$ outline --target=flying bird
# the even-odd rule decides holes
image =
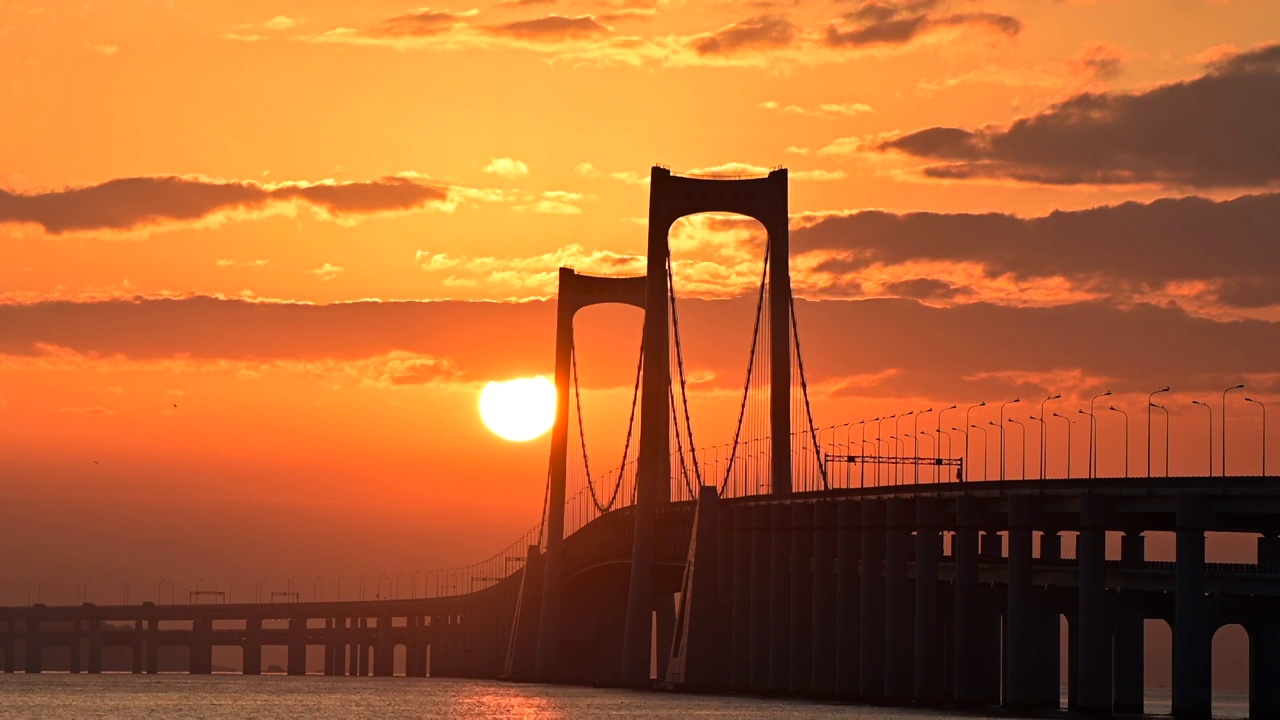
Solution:
[[[174,408],[177,408],[178,406],[175,402],[173,405]]]

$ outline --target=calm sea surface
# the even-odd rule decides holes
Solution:
[[[856,718],[864,720],[954,720],[961,715],[919,710],[732,697],[440,679],[312,677],[215,675],[211,676],[165,675],[152,676],[43,674],[0,676],[0,718],[212,718],[216,719],[295,718],[334,719],[387,718]],[[1214,715],[1225,718],[1247,717],[1247,697],[1219,696]],[[1150,710],[1168,711],[1168,694],[1156,692],[1150,698]]]

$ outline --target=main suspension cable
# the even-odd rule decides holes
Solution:
[[[789,302],[793,336],[805,410],[808,422],[809,429],[813,442],[814,452],[823,483],[824,489],[830,490],[827,468],[818,443],[817,435],[813,419],[801,351],[795,309],[794,297],[790,297]]]
[[[769,249],[770,241],[766,239],[764,265],[757,300],[756,313],[752,335],[752,341],[744,386],[743,398],[741,402],[732,445],[732,452],[728,461],[725,476],[718,491],[722,496],[732,475],[733,464],[737,454],[737,449],[749,396],[757,346],[760,333],[761,322],[769,261]]]

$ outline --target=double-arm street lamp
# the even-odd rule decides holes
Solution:
[[[1152,407],[1162,410],[1165,414],[1166,441],[1165,444],[1165,477],[1169,477],[1169,441],[1170,437],[1169,414],[1167,407],[1162,405],[1151,402],[1148,408],[1148,414]]]
[[[997,426],[1000,428],[1000,478],[1002,482],[1005,480],[1005,457],[1006,453],[1005,446],[1004,417],[1004,409],[1007,405],[1021,402],[1019,397],[1007,402],[1001,403],[999,413],[1000,421]]]
[[[929,408],[925,410],[916,412],[913,418],[913,434],[915,437],[915,454],[919,456],[918,438],[920,433],[918,426],[919,416],[933,412],[933,408]],[[914,464],[915,472],[915,484],[919,484],[919,464]]]
[[[1025,480],[1026,478],[1026,468],[1025,466],[1027,441],[1025,424],[1013,418],[1008,418],[1007,422],[1015,424],[1019,426],[1021,430],[1022,437],[1021,470],[1020,479]]]
[[[1222,394],[1222,406],[1221,414],[1222,436],[1221,444],[1222,460],[1221,470],[1224,477],[1228,475],[1227,468],[1226,452],[1227,444],[1226,407],[1226,394],[1232,390],[1243,389],[1244,384],[1238,384],[1225,389]]]
[[[1211,406],[1204,402],[1197,400],[1193,400],[1192,404],[1204,407],[1208,413],[1209,422],[1208,425],[1208,476],[1213,476],[1212,467],[1212,429],[1213,425],[1212,420],[1212,411]]]
[[[1129,418],[1126,412],[1114,406],[1109,406],[1109,410],[1117,412],[1124,416],[1125,429],[1124,434],[1124,468],[1125,466],[1124,476],[1127,480],[1129,476]]]
[[[1155,404],[1153,399],[1155,394],[1165,393],[1170,391],[1170,386],[1166,386],[1161,389],[1149,393],[1147,409],[1147,433],[1146,437],[1147,447],[1147,477],[1151,477],[1151,436],[1152,432],[1151,411],[1151,407],[1162,407]],[[1166,411],[1166,422],[1167,420],[1167,409]],[[1167,475],[1167,466],[1166,468],[1166,477]]]
[[[1091,399],[1089,411],[1089,415],[1091,419],[1090,432],[1090,478],[1096,477],[1097,471],[1097,438],[1095,406],[1094,404],[1098,398],[1112,396],[1112,391],[1108,390],[1103,393],[1095,396]]]
[[[1041,427],[1040,434],[1040,472],[1039,476],[1042,481],[1047,475],[1047,423],[1045,420],[1045,405],[1048,401],[1062,398],[1060,393],[1056,393],[1043,399],[1040,406],[1040,414],[1038,418],[1034,417],[1032,419],[1038,420]]]
[[[1266,442],[1267,438],[1266,431],[1266,419],[1265,404],[1253,398],[1245,397],[1246,402],[1257,404],[1260,408],[1262,412],[1261,462],[1262,476],[1266,477]]]
[[[967,480],[969,464],[969,460],[971,452],[969,435],[967,429],[972,426],[970,415],[971,410],[977,408],[986,406],[985,400],[980,403],[967,407],[965,413],[965,455],[964,461],[966,470],[965,473]],[[984,464],[986,452],[984,448]]]
[[[1066,465],[1066,478],[1071,479],[1071,473],[1072,419],[1055,411],[1051,416],[1063,419],[1067,425],[1067,442]]]
[[[983,435],[984,456],[983,473],[983,479],[986,480],[988,476],[988,465],[987,461],[989,454],[989,446],[987,432],[984,428],[974,424],[969,427],[981,431]]]

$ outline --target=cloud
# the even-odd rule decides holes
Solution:
[[[725,26],[715,31],[690,38],[688,42],[698,55],[719,55],[732,54],[744,51],[776,48],[788,46],[797,36],[798,28],[786,18],[776,15],[763,15]]]
[[[488,302],[369,302],[316,305],[249,302],[195,297],[183,300],[147,300],[0,306],[0,365],[6,372],[17,368],[150,370],[183,375],[204,368],[231,371],[246,379],[277,372],[306,374],[324,380],[337,375],[390,387],[418,382],[473,382],[549,371],[555,323],[555,302],[498,303]],[[1274,347],[1280,347],[1280,324],[1259,321],[1217,322],[1174,308],[1092,301],[1048,308],[1018,308],[979,303],[937,308],[906,299],[796,302],[808,380],[826,391],[845,386],[852,375],[880,379],[863,393],[870,396],[955,398],[1023,392],[1046,384],[1106,377],[1118,394],[1168,382],[1183,391],[1221,387],[1221,378],[1234,375],[1275,379]],[[687,369],[714,379],[710,385],[740,390],[756,299],[743,297],[727,300],[681,299],[680,316]],[[641,314],[625,307],[616,317],[628,322],[596,323],[590,341],[602,347],[636,347]],[[590,376],[598,386],[631,388],[634,356],[608,364]],[[848,340],[851,326],[876,343]]]
[[[94,406],[90,407],[72,407],[58,408],[58,412],[67,414],[89,416],[102,416],[115,414],[115,411],[101,406]]]
[[[849,117],[873,112],[873,107],[863,103],[823,103],[810,108],[794,105],[781,105],[774,101],[765,101],[757,106],[765,109],[800,115],[823,116],[842,116]]]
[[[485,29],[492,34],[537,42],[559,42],[567,40],[590,39],[610,34],[612,29],[598,21],[592,15],[574,16],[550,15],[544,17],[489,26]]]
[[[575,173],[584,177],[597,177],[601,174],[590,162],[583,162],[576,165],[574,169]]]
[[[931,35],[942,35],[965,29],[980,29],[1006,36],[1014,36],[1020,33],[1023,25],[1018,19],[1008,15],[989,12],[965,12],[951,13],[939,11],[941,0],[868,0],[853,11],[846,14],[841,22],[831,24],[826,29],[824,41],[827,46],[839,48],[884,45],[904,45]]]
[[[975,130],[952,127],[927,128],[879,143],[877,147],[940,163],[922,168],[926,177],[957,180],[999,178],[1038,184],[1122,184],[1153,183],[1178,187],[1270,187],[1280,182],[1280,143],[1275,142],[1275,128],[1280,126],[1280,43],[1229,56],[1210,64],[1205,75],[1132,93],[1083,93],[1005,126],[989,126]],[[1111,61],[1098,60],[1105,69]]]
[[[298,25],[300,20],[281,15],[273,18],[263,23],[264,28],[275,30],[288,30]]]
[[[498,157],[491,159],[490,163],[483,169],[485,173],[497,175],[506,178],[511,178],[524,176],[528,175],[529,170],[526,164],[518,160],[507,157]]]
[[[544,214],[575,215],[583,213],[579,203],[591,198],[580,193],[560,191],[545,191],[528,203],[513,206],[513,210],[520,212],[530,211],[535,213]]]
[[[116,54],[119,49],[117,45],[111,44],[91,44],[86,47],[95,52],[108,56]]]
[[[1084,46],[1072,56],[1062,61],[1029,66],[1002,64],[982,67],[957,74],[950,74],[941,78],[923,81],[918,85],[923,89],[933,91],[966,85],[985,84],[1022,88],[1043,88],[1060,93],[1063,98],[1088,90],[1101,90],[1102,82],[1120,76],[1126,62],[1134,56],[1133,52],[1117,44],[1108,42],[1093,42]]]
[[[813,265],[813,276],[828,272],[832,285],[845,278],[861,278],[864,282],[887,276],[888,283],[876,292],[923,299],[952,299],[941,285],[900,285],[889,269],[931,268],[934,281],[968,289],[973,298],[1017,304],[1017,296],[1028,300],[1034,287],[1043,287],[1046,301],[1060,303],[1091,296],[1129,302],[1181,294],[1180,301],[1206,312],[1276,306],[1280,298],[1280,244],[1275,243],[1273,229],[1280,225],[1280,193],[1217,201],[1193,197],[1134,202],[1029,218],[1000,213],[972,214],[861,212],[818,215],[796,219],[791,241],[797,264],[805,265],[807,255],[823,260]],[[995,296],[1003,285],[1016,294],[1002,301]],[[922,293],[930,287],[942,292]]]
[[[325,281],[331,280],[344,271],[343,267],[333,265],[327,262],[320,267],[306,271],[317,276],[321,279]]]
[[[218,259],[215,264],[217,268],[239,268],[260,269],[266,266],[270,261],[262,259],[247,261],[238,261],[230,259]]]
[[[169,225],[220,221],[232,216],[288,212],[301,205],[323,219],[345,221],[380,213],[411,211],[433,206],[446,206],[450,198],[448,188],[427,183],[415,177],[389,176],[374,181],[260,184],[252,181],[211,179],[193,176],[152,176],[115,179],[96,185],[32,193],[16,193],[0,189],[0,223],[26,223],[39,225],[49,234],[98,231],[123,231]]]

